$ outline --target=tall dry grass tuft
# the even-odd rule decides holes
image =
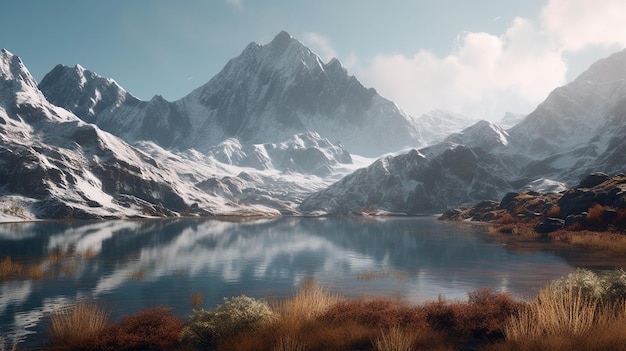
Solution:
[[[272,349],[272,351],[305,351],[306,347],[305,343],[294,336],[287,335],[285,336],[280,336],[277,340]]]
[[[306,321],[318,317],[328,310],[329,307],[334,305],[343,300],[337,295],[331,293],[329,289],[321,287],[317,282],[310,280],[306,280],[294,297],[279,302],[274,306],[274,310],[284,319],[298,321]]]
[[[73,305],[67,306],[51,314],[51,325],[49,329],[49,340],[56,349],[68,350],[89,349],[89,348],[102,330],[107,326],[109,319],[109,312],[104,309],[99,303],[91,301],[82,301]]]
[[[412,350],[415,340],[415,336],[410,332],[398,326],[394,326],[387,329],[382,330],[380,334],[373,342],[375,350],[380,351],[408,351]]]
[[[541,290],[536,300],[521,310],[517,316],[511,319],[505,327],[505,333],[508,339],[516,340],[537,338],[548,335],[570,336],[582,333],[588,330],[598,321],[602,314],[599,314],[600,300],[586,295],[581,290],[572,290],[562,291],[550,286]]]

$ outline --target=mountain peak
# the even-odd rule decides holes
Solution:
[[[601,83],[614,82],[614,81],[626,79],[626,48],[624,50],[614,53],[607,57],[595,62],[575,80],[579,81],[588,81],[594,83]]]
[[[283,30],[277,34],[271,42],[270,45],[275,46],[288,45],[294,38],[287,32]]]
[[[27,69],[24,65],[19,57],[13,54],[4,48],[0,50],[0,77],[4,78],[4,80],[15,80],[19,81],[32,88],[36,88],[37,84],[35,80]]]

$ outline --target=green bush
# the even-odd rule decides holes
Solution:
[[[219,305],[214,310],[195,310],[188,325],[183,331],[183,340],[199,345],[214,345],[219,341],[243,331],[256,329],[263,323],[270,321],[273,317],[273,313],[267,304],[244,295],[229,299],[225,298],[224,303]]]
[[[621,269],[611,271],[600,274],[597,274],[587,269],[578,269],[567,276],[556,280],[552,283],[552,287],[556,290],[564,293],[573,292],[582,294],[582,296],[593,299],[599,299],[606,302],[613,302],[626,299],[626,272]]]

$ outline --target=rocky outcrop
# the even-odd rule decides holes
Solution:
[[[626,175],[621,174],[612,176],[601,173],[593,173],[583,178],[577,186],[560,193],[541,193],[532,191],[507,193],[497,206],[492,202],[481,202],[473,206],[463,206],[448,210],[439,219],[446,220],[501,221],[507,215],[507,221],[515,220],[524,221],[539,219],[534,230],[540,233],[548,233],[562,228],[579,229],[589,228],[596,229],[605,229],[611,226],[618,228],[626,229]]]

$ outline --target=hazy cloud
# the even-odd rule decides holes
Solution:
[[[317,54],[321,57],[324,62],[327,62],[333,58],[338,57],[330,42],[327,38],[317,33],[310,32],[304,34],[303,38],[303,42]]]
[[[622,0],[599,0],[595,1],[581,0],[551,0],[542,10],[540,17],[544,28],[560,45],[562,50],[575,51],[583,49],[587,46],[594,45],[611,46],[616,44],[622,47],[626,46],[626,2]]]
[[[355,73],[368,86],[373,86],[384,96],[398,103],[401,108],[416,116],[435,108],[442,108],[478,118],[498,120],[508,111],[523,113],[531,112],[554,88],[564,84],[568,67],[563,54],[595,45],[613,45],[626,46],[626,28],[625,24],[626,2],[619,0],[600,0],[592,2],[585,0],[551,0],[542,10],[536,20],[516,18],[503,34],[497,35],[481,32],[468,32],[459,34],[455,50],[447,56],[440,57],[427,50],[420,50],[410,57],[398,54],[379,54],[365,67],[357,67]]]

